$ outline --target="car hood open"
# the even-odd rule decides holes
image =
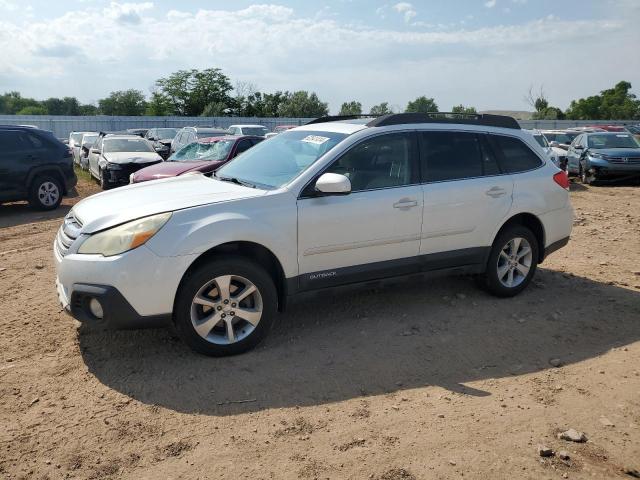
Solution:
[[[128,221],[159,213],[178,210],[208,204],[236,200],[264,195],[267,191],[243,186],[206,177],[200,174],[187,175],[149,182],[134,184],[100,193],[86,198],[74,206],[73,213],[83,226],[82,233],[91,233],[124,223]]]
[[[157,153],[153,152],[105,152],[103,156],[110,163],[120,164],[131,163],[148,163],[156,161],[160,161],[163,159]]]

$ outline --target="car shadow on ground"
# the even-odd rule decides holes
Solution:
[[[341,295],[321,296],[293,306],[278,321],[266,342],[254,351],[236,357],[208,358],[193,353],[166,330],[108,331],[83,327],[79,331],[80,348],[88,369],[104,384],[146,404],[154,404],[177,411],[221,416],[284,407],[315,405],[433,385],[468,395],[487,396],[489,392],[463,384],[477,380],[529,373],[551,368],[549,359],[558,359],[566,364],[601,355],[612,347],[631,343],[640,339],[640,293],[541,268],[534,283],[518,297],[510,299],[494,298],[476,289],[471,279],[462,277],[399,284],[388,288]]]
[[[0,204],[0,228],[11,227],[29,224],[36,224],[43,221],[47,221],[62,218],[69,212],[73,205],[79,199],[79,195],[75,187],[64,197],[60,206],[53,210],[45,211],[32,208],[26,201]]]

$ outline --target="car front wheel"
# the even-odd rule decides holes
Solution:
[[[538,243],[532,232],[524,226],[513,226],[508,228],[497,237],[492,247],[487,264],[485,273],[479,277],[481,285],[492,294],[502,297],[510,297],[516,295],[525,289],[535,274],[539,256]]]
[[[31,185],[29,195],[29,203],[32,207],[44,210],[52,210],[58,207],[62,200],[62,189],[59,181],[53,176],[44,175],[36,177]]]
[[[184,280],[177,297],[174,314],[177,332],[186,344],[199,353],[211,356],[224,356],[242,353],[253,348],[266,337],[274,320],[277,309],[277,292],[271,276],[261,267],[242,257],[227,256],[209,261],[190,273]]]

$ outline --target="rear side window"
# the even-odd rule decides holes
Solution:
[[[496,150],[502,154],[501,167],[507,173],[516,173],[534,169],[542,165],[542,161],[524,142],[517,138],[497,135],[488,135]]]
[[[13,152],[17,151],[21,149],[21,144],[18,132],[0,131],[0,153],[5,152]]]
[[[483,165],[482,151],[478,137],[475,133],[455,132],[421,132],[421,161],[424,180],[428,182],[434,182],[479,177],[483,175]]]

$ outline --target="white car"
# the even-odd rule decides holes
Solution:
[[[533,136],[536,141],[542,148],[548,156],[558,168],[565,170],[566,168],[566,151],[559,147],[551,146],[549,142],[542,132],[537,130],[529,130],[528,132]]]
[[[267,128],[261,125],[231,125],[228,129],[228,134],[238,136],[243,135],[260,136],[265,137],[270,132]]]
[[[372,119],[333,121],[330,116],[287,131],[259,144],[216,171],[214,176],[195,174],[131,185],[84,199],[66,216],[54,243],[59,301],[76,319],[121,327],[138,327],[173,322],[182,339],[196,351],[215,356],[239,353],[252,348],[267,335],[277,311],[284,309],[291,295],[359,283],[381,283],[389,277],[425,275],[434,273],[475,274],[483,287],[497,296],[510,297],[526,288],[544,257],[569,242],[573,216],[566,173],[556,168],[536,141],[511,118],[486,115],[452,121],[420,114],[394,114]]]
[[[80,165],[82,153],[82,140],[85,134],[93,134],[97,135],[97,132],[79,131],[75,131],[70,133],[69,138],[68,145],[72,152],[73,160],[75,164]]]

